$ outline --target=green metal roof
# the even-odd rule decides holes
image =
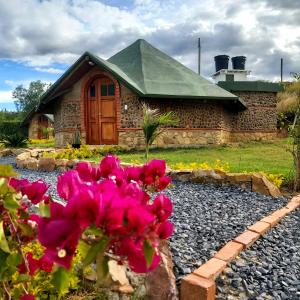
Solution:
[[[263,92],[279,92],[283,90],[282,84],[269,82],[259,81],[219,81],[218,84],[219,86],[228,91],[233,91],[231,92],[240,91],[244,91]]]
[[[108,62],[116,66],[134,82],[143,96],[150,97],[196,98],[237,100],[237,97],[212,83],[203,77],[197,74],[174,59],[161,51],[157,49],[144,40],[140,39],[135,42],[115,55],[108,59]]]

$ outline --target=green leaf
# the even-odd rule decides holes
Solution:
[[[21,230],[24,235],[28,237],[33,237],[34,235],[34,231],[30,225],[29,224],[19,223],[18,226]]]
[[[146,261],[146,262],[148,269],[151,265],[153,260],[153,257],[155,253],[155,249],[153,248],[151,243],[147,240],[145,240],[143,244],[143,248],[144,254]]]
[[[19,274],[17,280],[17,282],[27,282],[32,281],[32,277],[30,275],[26,274]]]
[[[102,236],[103,234],[102,230],[94,226],[92,226],[88,228],[84,233],[85,235],[89,235]]]
[[[40,203],[39,204],[39,211],[41,216],[44,217],[50,217],[50,208],[49,204],[46,204],[42,202]]]
[[[69,285],[69,274],[67,270],[61,267],[59,267],[53,274],[52,280],[51,282],[56,289],[59,295],[61,295],[68,291]]]
[[[4,197],[4,207],[8,210],[13,211],[20,207],[20,206],[17,200],[16,200],[18,196],[17,195],[13,193],[8,190]]]
[[[14,267],[19,265],[22,261],[22,257],[21,254],[17,253],[18,252],[14,252],[12,253],[8,256],[6,260],[8,265],[10,266],[14,266]]]
[[[107,277],[109,271],[108,262],[109,260],[107,256],[103,256],[105,255],[103,253],[99,253],[97,256],[96,262],[96,266],[97,282],[99,283]]]
[[[83,261],[83,265],[84,267],[92,263],[96,258],[98,253],[103,253],[105,250],[108,244],[108,240],[106,237],[102,237],[97,243],[92,244],[86,256]]]
[[[82,257],[86,257],[87,254],[90,248],[90,247],[87,243],[82,240],[79,240],[78,246],[77,249],[79,253]]]
[[[10,251],[6,238],[3,227],[3,221],[1,221],[0,224],[0,249],[1,249],[5,252],[10,253]]]

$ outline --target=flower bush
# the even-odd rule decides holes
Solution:
[[[71,145],[67,145],[66,149],[53,153],[44,153],[43,156],[46,157],[52,157],[56,159],[78,159],[91,158],[99,155],[104,156],[108,154],[119,154],[128,151],[128,149],[124,147],[118,146],[111,146],[107,145],[96,147],[90,147],[87,145],[81,145],[79,149],[74,149]]]
[[[2,283],[4,299],[11,296],[11,289],[21,299],[35,299],[30,286],[31,278],[41,271],[52,273],[52,283],[61,295],[69,285],[69,277],[68,273],[72,268],[72,263],[79,251],[83,258],[81,268],[86,268],[91,264],[95,263],[98,282],[107,276],[108,270],[108,258],[115,258],[121,264],[126,262],[133,272],[144,273],[155,269],[160,260],[158,248],[160,241],[169,238],[173,231],[173,224],[167,219],[171,216],[173,207],[170,199],[160,192],[168,186],[171,180],[165,175],[166,165],[164,161],[154,160],[140,167],[130,167],[122,168],[117,157],[108,154],[96,168],[85,162],[78,163],[75,170],[70,170],[59,176],[57,186],[58,194],[66,203],[55,202],[46,193],[49,187],[41,180],[31,183],[24,179],[15,179],[12,170],[0,169],[0,207],[1,211],[0,234],[0,279]],[[24,245],[37,240],[43,248],[42,256],[36,256],[31,252],[24,251]],[[38,207],[39,213],[31,213],[33,205]],[[21,286],[17,289],[11,285],[17,283]],[[14,276],[18,276],[15,282],[10,279]],[[150,192],[156,192],[153,200]]]
[[[222,161],[218,159],[212,164],[207,163],[209,162],[202,162],[198,163],[196,162],[188,163],[184,163],[180,162],[173,165],[171,165],[171,168],[175,170],[184,170],[190,169],[188,170],[202,169],[206,170],[210,169],[221,170],[219,171],[229,172],[229,166],[228,162],[222,162]]]

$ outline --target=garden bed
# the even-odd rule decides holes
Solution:
[[[170,241],[175,266],[174,271],[178,280],[198,267],[206,261],[227,242],[243,231],[257,220],[277,209],[281,207],[287,202],[286,198],[275,198],[259,194],[233,186],[218,186],[207,184],[199,184],[175,181],[173,187],[166,192],[170,197],[174,204],[174,213],[172,219],[175,225],[175,231]],[[59,200],[55,190],[58,172],[41,172],[23,169],[16,169],[21,177],[27,178],[31,181],[42,179],[52,186],[50,190],[55,199]],[[8,163],[14,165],[14,157],[0,158],[0,164]]]

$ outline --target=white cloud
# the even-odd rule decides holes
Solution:
[[[4,91],[0,90],[0,103],[8,102],[12,102],[14,101],[12,97],[12,91]]]
[[[167,52],[195,70],[197,69],[197,38],[202,37],[202,69],[205,76],[213,73],[213,55],[224,53],[231,55],[247,55],[247,64],[256,76],[262,76],[267,79],[277,76],[278,69],[276,65],[279,56],[285,56],[287,61],[286,70],[298,71],[300,63],[300,8],[288,1],[276,1],[276,5],[270,5],[276,0],[242,0],[238,1],[226,0],[221,1],[217,0],[135,0],[132,9],[126,9],[110,6],[94,0],[55,0],[49,1],[27,0],[16,0],[10,1],[0,0],[0,17],[1,21],[0,42],[0,58],[12,59],[34,68],[38,71],[59,74],[60,70],[53,67],[54,63],[72,64],[86,49],[106,59],[138,38],[145,38],[159,48]]]
[[[60,69],[49,67],[51,68],[46,68],[36,67],[35,69],[36,71],[48,73],[53,74],[61,74],[65,71]]]

